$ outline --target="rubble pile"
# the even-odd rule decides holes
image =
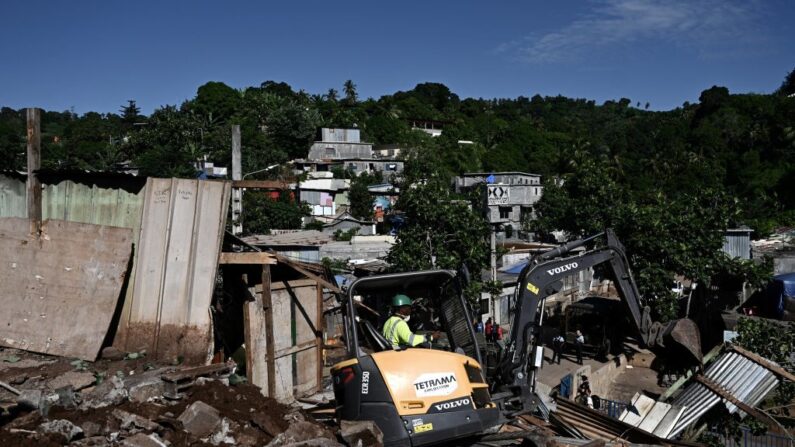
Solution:
[[[89,365],[60,358],[47,357],[14,350],[0,350],[0,386],[0,403],[2,410],[0,417],[0,443],[10,446],[100,446],[113,445],[137,447],[234,445],[251,446],[339,446],[335,432],[300,411],[263,396],[258,387],[239,381],[228,366],[189,368],[148,363],[144,355],[123,355],[115,360],[105,359]],[[203,373],[189,382],[184,381],[191,370]],[[182,379],[177,389],[168,380],[176,375]],[[222,375],[207,374],[209,370],[223,371]]]

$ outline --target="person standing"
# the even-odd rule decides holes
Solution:
[[[493,341],[493,326],[492,319],[493,318],[489,317],[486,322],[485,327],[485,333],[486,341]]]
[[[484,331],[484,327],[482,322],[480,318],[476,318],[473,323],[474,329],[476,333],[481,333]]]
[[[565,341],[564,337],[560,333],[553,338],[552,344],[553,350],[553,355],[551,363],[555,363],[557,358],[557,363],[560,364],[561,359]]]
[[[576,333],[575,344],[577,360],[578,364],[582,365],[583,363],[582,350],[583,352],[584,337],[580,330],[577,330]]]

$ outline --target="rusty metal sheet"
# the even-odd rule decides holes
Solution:
[[[29,235],[29,220],[17,218],[0,218],[0,250],[4,255],[0,267],[0,301],[3,307],[0,313],[0,345],[42,353],[77,358],[92,361],[96,359],[113,317],[127,272],[132,245],[132,233],[131,229],[54,220],[44,221],[40,239]]]
[[[149,178],[146,187],[133,290],[129,305],[129,312],[120,324],[120,347],[128,351],[147,350],[153,358],[170,360],[182,357],[187,364],[202,364],[209,360],[212,350],[212,322],[209,309],[215,284],[220,248],[231,190],[231,182],[182,179],[165,179]]]

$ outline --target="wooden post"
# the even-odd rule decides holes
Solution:
[[[275,364],[276,360],[275,351],[273,310],[271,291],[271,274],[269,265],[262,265],[262,300],[265,313],[266,339],[267,384],[268,396],[273,397],[277,396],[275,387],[276,381],[276,371]]]
[[[41,232],[42,218],[42,193],[41,184],[35,171],[41,168],[41,145],[40,122],[40,110],[37,108],[26,108],[27,122],[27,211],[30,222],[30,233],[37,235]]]
[[[317,328],[316,337],[317,385],[316,392],[320,392],[322,388],[322,380],[324,365],[323,347],[325,343],[325,316],[323,310],[323,286],[318,282],[316,283],[317,291],[317,304],[316,313],[317,317],[316,330]]]
[[[240,125],[232,125],[232,177],[233,181],[237,181],[242,180],[242,156]],[[233,187],[232,194],[232,233],[239,236],[242,232],[241,216],[242,212],[242,189],[238,187]]]

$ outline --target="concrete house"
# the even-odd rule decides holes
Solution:
[[[467,173],[455,178],[456,191],[461,192],[473,189],[479,185],[485,185],[487,191],[484,206],[488,221],[493,224],[511,225],[515,231],[521,228],[521,223],[524,218],[533,218],[532,206],[540,199],[543,193],[543,188],[540,175],[520,172],[500,172],[496,173]]]
[[[296,160],[296,166],[305,171],[312,171],[329,170],[336,166],[352,171],[358,174],[365,172],[370,173],[378,171],[387,174],[393,173],[397,174],[403,171],[403,161],[390,158],[377,158],[374,152],[372,143],[360,142],[360,129],[321,128],[318,135],[319,140],[314,142],[310,149],[306,160]]]
[[[311,215],[318,217],[334,217],[340,212],[347,209],[350,204],[348,198],[348,191],[350,187],[350,180],[346,179],[335,179],[331,177],[331,173],[315,173],[313,178],[303,181],[298,185],[299,193],[299,200],[310,205],[311,209]]]

